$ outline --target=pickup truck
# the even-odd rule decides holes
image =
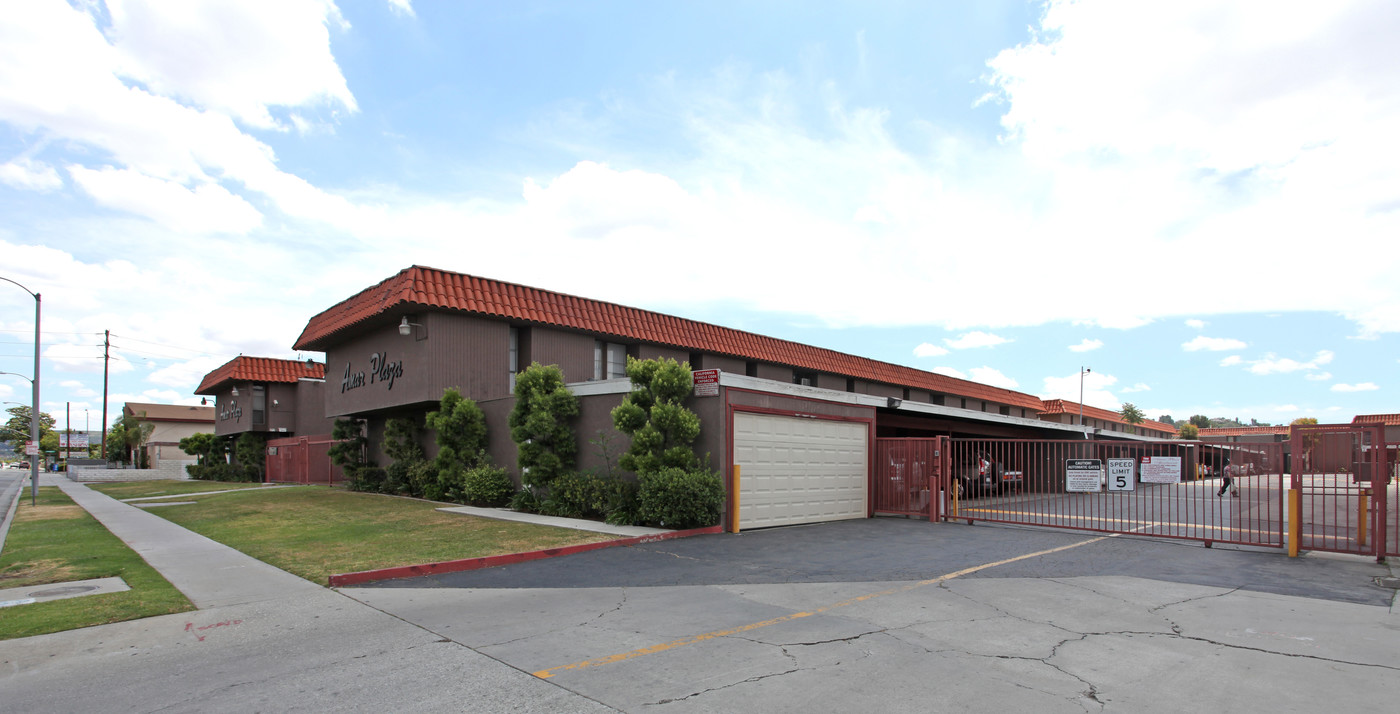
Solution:
[[[1022,485],[1024,479],[1022,471],[1005,469],[1003,465],[992,458],[987,452],[979,450],[970,454],[953,467],[955,480],[961,491],[963,498],[1007,492],[1017,489]]]

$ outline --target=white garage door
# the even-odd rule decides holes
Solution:
[[[740,466],[740,529],[867,517],[867,424],[859,423],[753,414],[738,412],[734,416],[734,463]]]

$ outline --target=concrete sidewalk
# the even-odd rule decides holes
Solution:
[[[399,618],[278,569],[66,478],[44,475],[40,486],[58,486],[186,594],[201,610],[0,642],[0,712],[96,711],[113,712],[185,711],[221,712],[326,710],[378,712],[394,710],[508,712],[602,712],[610,709]]]
[[[60,477],[41,482],[41,486],[54,484],[136,552],[201,609],[254,602],[301,594],[308,595],[324,591],[322,587],[260,561],[157,516],[93,490],[83,484]]]

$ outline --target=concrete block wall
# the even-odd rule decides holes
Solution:
[[[195,464],[196,460],[181,460],[167,459],[157,462],[156,468],[144,469],[109,469],[101,467],[72,467],[67,473],[69,480],[81,482],[104,482],[162,480],[183,480],[190,479],[185,467]]]

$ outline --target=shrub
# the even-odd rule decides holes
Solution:
[[[409,485],[408,472],[410,463],[401,461],[395,461],[384,468],[385,477],[378,487],[378,492],[391,495],[411,495],[411,489]]]
[[[354,480],[352,472],[369,465],[364,456],[364,448],[367,442],[361,422],[347,419],[338,419],[333,423],[332,437],[335,442],[328,450],[328,455],[333,464],[341,467],[347,481],[353,484]]]
[[[640,523],[673,529],[685,529],[712,526],[719,522],[724,492],[719,474],[704,470],[691,470],[669,467],[652,473],[644,473],[639,476],[638,515]]]
[[[243,465],[220,462],[215,462],[202,465],[198,464],[187,466],[186,471],[192,479],[216,481],[251,482],[259,482],[263,479],[261,470]]]
[[[408,465],[406,476],[410,493],[416,496],[435,501],[444,500],[445,488],[440,479],[440,472],[435,462],[424,460],[419,460]]]
[[[526,513],[539,513],[541,505],[539,500],[532,490],[527,488],[516,492],[510,502],[510,507],[514,510]]]
[[[350,491],[380,492],[386,480],[386,469],[374,466],[365,465],[354,467],[347,467],[345,471]]]
[[[489,507],[501,506],[512,501],[515,484],[505,470],[482,460],[476,466],[461,473],[459,491],[455,499],[470,505]]]

